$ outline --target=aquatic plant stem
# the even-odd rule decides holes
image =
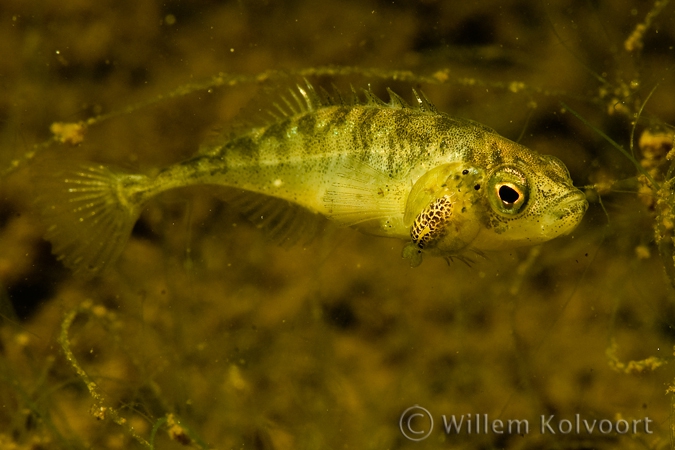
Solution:
[[[75,370],[78,376],[82,379],[95,403],[90,412],[99,420],[111,419],[115,423],[123,427],[127,433],[143,446],[149,449],[152,448],[149,442],[140,436],[128,422],[125,418],[120,415],[117,410],[111,406],[106,404],[106,400],[99,388],[96,382],[94,382],[80,365],[72,352],[69,335],[69,331],[76,317],[80,314],[90,316],[95,313],[91,310],[93,304],[89,299],[67,313],[61,325],[61,330],[58,341],[61,346],[65,356]]]
[[[394,70],[348,66],[317,66],[294,71],[270,70],[251,75],[221,72],[206,80],[182,85],[172,91],[130,105],[126,107],[71,123],[52,123],[52,136],[45,141],[33,145],[31,149],[19,157],[12,160],[8,166],[0,169],[0,180],[7,178],[12,173],[25,166],[43,151],[56,143],[79,144],[83,140],[88,128],[113,118],[127,115],[167,100],[183,97],[194,92],[204,91],[209,92],[213,89],[225,86],[232,87],[244,84],[260,83],[287,78],[320,77],[330,76],[334,77],[356,75],[368,78],[386,79],[419,84],[467,86],[480,87],[515,93],[523,93],[530,96],[537,95],[546,97],[553,96],[562,96],[579,100],[588,100],[564,91],[527,85],[520,81],[493,82],[469,77],[451,77],[451,68],[443,68],[429,75],[421,75],[405,70]]]
[[[633,155],[599,129],[589,122],[578,113],[563,102],[561,102],[562,107],[569,111],[584,124],[592,129],[618,150],[633,163],[641,175],[645,176],[645,177],[651,185],[653,190],[658,190],[660,186],[646,170],[642,166]]]

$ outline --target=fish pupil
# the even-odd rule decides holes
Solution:
[[[503,202],[508,205],[511,205],[517,202],[520,196],[520,194],[514,189],[508,186],[504,185],[499,188],[499,196],[502,201]]]

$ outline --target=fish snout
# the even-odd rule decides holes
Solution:
[[[573,219],[572,221],[576,222],[574,226],[580,221],[588,208],[588,202],[585,193],[578,189],[574,188],[572,191],[561,197],[558,203],[557,214],[559,218],[568,220]]]

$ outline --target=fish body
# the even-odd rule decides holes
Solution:
[[[98,164],[55,167],[49,176],[41,178],[38,202],[49,228],[46,236],[58,257],[77,272],[94,276],[117,259],[146,201],[164,191],[191,185],[218,185],[229,189],[233,203],[279,238],[291,240],[310,238],[318,228],[312,225],[321,218],[374,235],[394,237],[408,242],[402,253],[415,267],[425,253],[445,257],[539,243],[570,232],[579,222],[588,206],[584,194],[574,187],[564,164],[552,156],[543,156],[505,138],[484,125],[439,113],[426,97],[416,94],[413,107],[392,91],[387,104],[365,89],[363,101],[355,93],[349,98],[316,92],[308,82],[274,105],[276,110],[268,124],[202,149],[196,156],[160,171],[154,176],[122,173]]]

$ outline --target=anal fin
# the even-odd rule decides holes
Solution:
[[[326,219],[322,216],[294,203],[281,199],[247,191],[229,190],[219,194],[221,198],[259,229],[273,242],[286,248],[296,245],[303,245],[311,242],[327,224]]]

